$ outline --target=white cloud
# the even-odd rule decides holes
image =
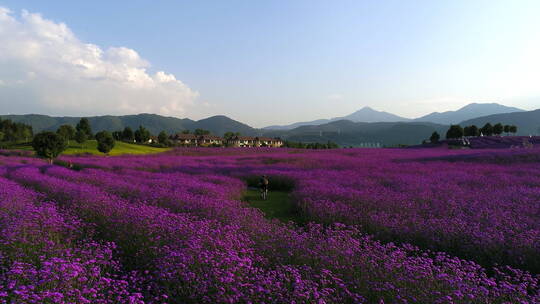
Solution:
[[[186,107],[192,105],[198,94],[172,75],[161,71],[154,73],[149,72],[150,63],[139,56],[135,50],[124,47],[112,47],[105,50],[98,46],[80,41],[70,29],[64,24],[45,19],[40,15],[23,11],[20,16],[15,16],[10,10],[0,7],[0,104],[4,111],[17,112],[43,112],[72,115],[110,114],[126,114],[147,112],[179,116],[184,115]]]

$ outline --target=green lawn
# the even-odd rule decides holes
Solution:
[[[109,155],[134,154],[146,154],[164,152],[169,150],[169,148],[159,148],[143,145],[132,144],[118,141],[116,141],[115,146]],[[104,155],[97,150],[97,142],[94,140],[89,140],[82,144],[79,144],[74,141],[70,141],[67,149],[63,153],[64,155],[68,155],[84,153],[89,153],[97,155]],[[19,144],[11,146],[10,149],[25,150],[33,150],[30,144],[26,143],[24,144]]]
[[[266,201],[261,199],[259,190],[247,190],[242,198],[252,207],[260,209],[264,213],[267,218],[276,218],[284,222],[292,221],[298,224],[302,224],[304,221],[295,205],[292,202],[288,192],[278,191],[269,191],[268,198]]]

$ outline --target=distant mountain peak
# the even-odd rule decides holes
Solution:
[[[336,121],[343,120],[348,120],[354,122],[398,122],[409,121],[409,119],[402,117],[386,112],[382,111],[378,111],[368,106],[364,106],[358,110],[353,113],[346,116],[340,117],[336,117],[329,119],[322,119],[306,122],[299,122],[288,125],[282,126],[270,126],[263,129],[288,130],[296,128],[296,127],[312,125],[320,125]]]
[[[378,111],[368,106],[364,106],[359,110],[349,115],[342,117],[333,118],[332,120],[343,120],[341,119],[349,120],[355,122],[391,122],[408,121],[409,119],[402,117],[386,112],[382,111]]]
[[[416,119],[414,121],[422,121],[443,124],[456,124],[466,120],[478,117],[490,115],[517,112],[523,112],[524,110],[518,108],[505,106],[494,102],[488,103],[482,103],[474,102],[460,108],[456,111],[434,112]]]
[[[365,106],[361,108],[353,113],[353,114],[358,113],[387,113],[385,112],[376,110],[373,108],[369,106]]]

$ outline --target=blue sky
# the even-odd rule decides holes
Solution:
[[[189,1],[0,1],[0,6],[9,9],[10,26],[0,39],[10,40],[9,31],[16,31],[20,36],[12,45],[11,53],[3,54],[0,46],[0,65],[14,73],[0,72],[0,104],[12,113],[37,112],[56,115],[120,114],[150,112],[197,119],[217,114],[224,114],[257,127],[346,115],[366,105],[407,117],[417,117],[435,111],[453,110],[472,102],[497,102],[526,109],[540,108],[540,17],[540,1]],[[96,69],[83,75],[65,65],[82,65],[77,56],[88,58],[87,43],[95,45],[105,54],[97,59],[83,59],[86,69]],[[51,33],[63,32],[62,22],[70,33],[68,37],[54,40],[54,47],[48,47]],[[14,50],[41,43],[38,52],[24,57]],[[133,89],[132,73],[142,81]],[[63,66],[63,73],[49,70]],[[31,14],[41,14],[41,20]],[[116,79],[104,79],[114,74]]]

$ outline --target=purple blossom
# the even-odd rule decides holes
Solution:
[[[2,156],[1,161],[0,219],[1,260],[0,301],[42,303],[235,303],[540,303],[539,277],[533,274],[540,272],[540,164],[530,161],[537,150],[522,151],[486,150],[481,152],[435,149],[383,150],[348,149],[331,151],[311,151],[280,149],[194,149],[176,149],[161,155],[108,157],[63,157],[86,168],[79,172],[56,166],[48,166],[23,156]],[[293,187],[292,196],[300,211],[311,222],[302,227],[266,219],[259,210],[251,208],[240,200],[246,180],[264,173],[271,177],[271,186]]]

